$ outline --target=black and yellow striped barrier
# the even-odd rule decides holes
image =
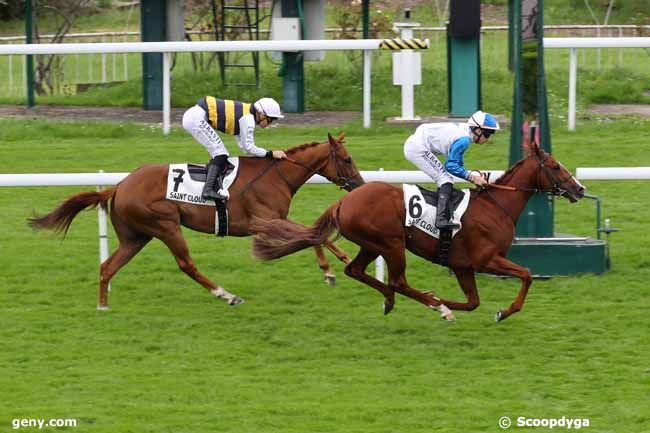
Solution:
[[[393,50],[412,49],[425,49],[429,48],[429,40],[427,39],[424,40],[416,38],[403,39],[401,38],[392,38],[390,39],[384,39],[380,42],[379,47],[381,49]]]

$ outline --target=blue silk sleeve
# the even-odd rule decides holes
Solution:
[[[445,165],[445,169],[451,174],[460,178],[467,179],[468,173],[464,166],[464,153],[470,145],[470,137],[463,137],[452,143]]]

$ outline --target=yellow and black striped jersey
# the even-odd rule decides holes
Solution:
[[[241,117],[247,114],[254,114],[255,111],[252,104],[233,100],[226,100],[220,99],[210,96],[205,96],[198,101],[197,105],[201,106],[206,112],[208,121],[212,127],[222,132],[232,135],[239,135],[239,121]]]

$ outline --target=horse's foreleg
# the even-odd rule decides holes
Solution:
[[[532,276],[528,269],[522,267],[501,256],[494,256],[487,264],[484,268],[487,272],[505,276],[513,276],[519,278],[522,282],[520,290],[517,296],[509,308],[500,311],[496,313],[495,318],[496,322],[501,321],[522,309],[528,290],[532,282]]]
[[[329,263],[324,253],[322,246],[314,246],[314,248],[320,269],[323,271],[324,277],[325,282],[332,286],[336,286],[336,276],[331,270]]]
[[[242,298],[228,292],[222,287],[217,285],[199,272],[194,263],[190,255],[185,239],[183,238],[180,226],[169,224],[163,232],[164,234],[159,237],[167,246],[174,256],[180,269],[186,274],[203,286],[214,295],[227,301],[229,305],[236,305],[245,302]]]
[[[121,238],[117,250],[107,259],[100,265],[100,279],[97,310],[108,310],[108,285],[113,276],[137,254],[151,239],[151,237],[142,237],[140,238],[132,238],[127,239]]]
[[[351,262],[351,260],[345,251],[344,251],[333,242],[332,241],[328,241],[325,245],[325,247],[333,253],[337,258],[338,259],[347,265]]]
[[[388,314],[394,307],[394,292],[387,285],[366,273],[365,270],[370,263],[378,257],[378,255],[362,248],[356,257],[344,269],[345,274],[377,290],[384,295],[384,315]]]
[[[453,269],[458,282],[466,297],[467,301],[463,303],[444,299],[440,299],[440,302],[452,310],[460,310],[471,311],[477,308],[480,303],[479,295],[477,290],[474,271],[470,269]]]

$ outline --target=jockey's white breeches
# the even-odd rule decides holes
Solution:
[[[223,142],[213,127],[207,122],[206,111],[201,107],[196,105],[185,111],[182,120],[183,128],[189,132],[198,142],[206,148],[212,158],[221,155],[230,155]]]
[[[411,162],[422,171],[430,177],[440,186],[446,183],[454,183],[454,178],[451,174],[447,172],[444,166],[436,156],[434,153],[411,136],[405,143],[404,148],[404,152],[405,158]]]

